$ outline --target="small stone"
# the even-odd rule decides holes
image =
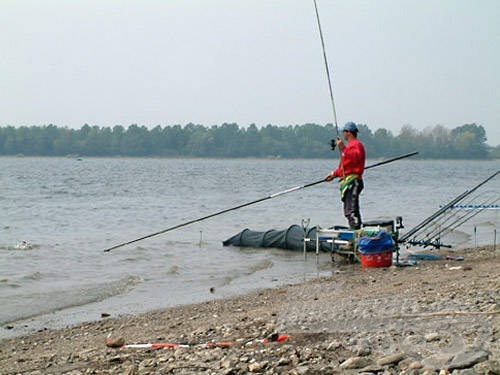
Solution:
[[[476,351],[470,351],[461,353],[455,356],[452,360],[448,367],[450,369],[463,369],[472,367],[476,364],[484,361],[488,359],[488,353],[482,350]]]
[[[410,358],[405,358],[398,363],[398,367],[400,370],[404,370],[408,369],[410,365],[414,360]]]
[[[438,370],[444,367],[448,367],[447,364],[449,364],[454,356],[447,354],[436,354],[427,357],[422,360],[422,365],[426,368],[431,369]]]
[[[305,375],[309,373],[309,367],[304,365],[300,365],[295,369],[297,374],[298,375]]]
[[[484,374],[500,374],[500,362],[497,360],[490,360],[478,364],[474,366],[474,371],[475,369],[477,373]]]
[[[279,366],[284,366],[290,364],[291,360],[290,358],[289,358],[284,357],[280,358],[277,364]]]
[[[124,375],[133,375],[137,374],[137,366],[134,364],[132,364],[124,373]]]
[[[359,370],[362,372],[365,373],[373,373],[377,374],[383,371],[384,369],[383,367],[376,364],[371,364]]]
[[[104,312],[102,313],[101,314],[101,318],[106,318],[111,316],[111,314],[109,313]]]
[[[111,339],[112,338],[107,339],[106,344],[107,347],[116,348],[121,347],[125,345],[125,339],[122,337],[117,337],[119,338]]]
[[[351,357],[341,363],[339,367],[343,369],[357,369],[362,368],[367,366],[372,363],[371,362],[370,360],[364,357]]]
[[[425,336],[425,340],[428,342],[436,341],[440,340],[441,336],[441,335],[435,332],[431,333],[430,333],[426,335]]]
[[[365,346],[357,346],[356,349],[356,355],[362,357],[367,356],[371,354],[371,350],[369,347]]]
[[[382,366],[400,363],[399,362],[406,357],[404,353],[396,353],[391,355],[390,355],[383,357],[382,357],[377,360],[377,364],[381,366]]]
[[[262,362],[259,362],[253,363],[248,366],[248,370],[251,372],[259,372],[263,370],[268,364],[267,360]]]
[[[327,347],[327,351],[331,351],[339,349],[341,346],[342,348],[342,343],[338,340],[334,340],[336,341],[332,341]]]
[[[232,361],[229,359],[223,359],[222,361],[221,359],[220,365],[222,368],[226,368],[226,369],[230,368],[234,365],[233,361]]]
[[[410,363],[409,368],[414,370],[421,369],[423,366],[421,362],[417,361],[414,361]]]
[[[114,356],[108,359],[109,362],[112,363],[119,363],[123,362],[123,359],[118,355],[119,356]]]

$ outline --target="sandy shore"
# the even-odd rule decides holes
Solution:
[[[254,292],[247,295],[137,315],[115,318],[111,317],[58,330],[43,330],[36,333],[0,341],[0,374],[153,374],[178,373],[236,374],[255,373],[278,374],[333,374],[337,373],[392,374],[500,374],[500,348],[499,253],[490,246],[454,252],[464,257],[463,261],[449,260],[421,261],[418,266],[362,269],[359,264],[334,266],[333,276],[300,284]],[[163,349],[120,347],[124,344],[169,343],[171,347]]]

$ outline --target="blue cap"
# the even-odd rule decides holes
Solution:
[[[355,123],[353,122],[347,122],[342,129],[342,131],[348,131],[352,133],[357,133],[359,131]]]

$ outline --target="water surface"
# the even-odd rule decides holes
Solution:
[[[345,223],[335,183],[323,183],[228,213],[105,253],[103,249],[287,189],[322,179],[334,166],[335,160],[254,160],[91,158],[80,160],[69,158],[6,158],[0,159],[0,325],[15,329],[0,329],[0,337],[46,327],[58,327],[85,320],[99,319],[102,312],[118,315],[207,300],[241,293],[258,288],[285,284],[330,274],[333,268],[328,254],[304,258],[300,252],[282,250],[223,247],[221,242],[245,228],[256,230],[284,229],[309,217],[312,225],[328,226]],[[368,170],[365,176],[365,189],[361,197],[362,215],[367,220],[403,216],[406,228],[410,228],[450,200],[498,170],[498,161],[424,161],[406,159]],[[458,248],[493,242],[494,230],[499,226],[498,210],[485,210],[444,240]],[[499,197],[500,177],[473,196],[473,203],[482,203],[490,197]],[[32,248],[25,250],[14,249],[23,240]]]

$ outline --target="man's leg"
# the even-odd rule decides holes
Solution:
[[[362,222],[359,206],[359,196],[364,186],[363,181],[355,180],[349,187],[345,193],[343,201],[344,203],[344,215],[348,221],[350,229],[360,229]]]

